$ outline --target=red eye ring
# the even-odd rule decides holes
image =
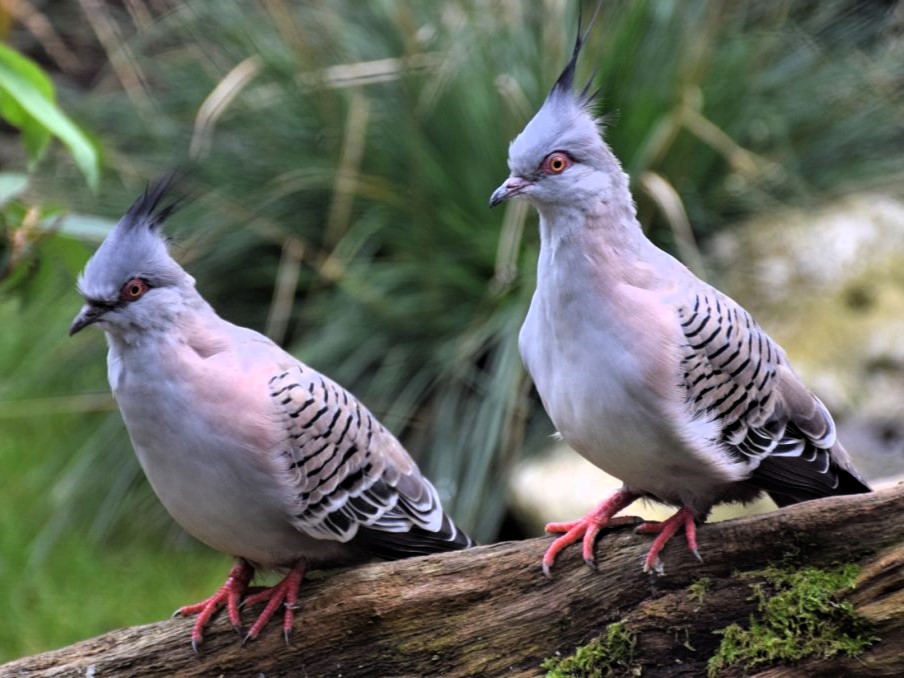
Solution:
[[[557,175],[563,172],[572,165],[572,160],[567,154],[561,151],[555,151],[546,156],[540,168],[546,173]]]
[[[135,301],[144,295],[150,288],[146,281],[140,278],[132,278],[125,283],[121,289],[120,294],[120,298],[122,301],[131,302]]]

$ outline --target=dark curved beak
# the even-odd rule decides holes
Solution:
[[[98,321],[105,313],[109,309],[95,305],[89,302],[84,305],[73,321],[69,329],[69,336],[73,336],[86,327]]]
[[[531,182],[521,177],[515,176],[510,176],[505,182],[494,191],[490,198],[489,205],[491,208],[517,195],[526,188],[531,185]]]

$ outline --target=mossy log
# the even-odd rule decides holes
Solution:
[[[904,676],[904,486],[871,494],[809,502],[768,514],[703,526],[698,532],[703,564],[690,555],[679,537],[664,550],[665,576],[650,577],[640,570],[650,540],[625,529],[604,534],[598,544],[598,571],[585,567],[577,548],[568,549],[557,561],[552,581],[542,575],[539,562],[550,538],[496,544],[463,552],[369,565],[327,574],[304,584],[292,642],[287,647],[275,622],[255,641],[244,646],[222,615],[210,626],[200,656],[193,653],[189,643],[190,620],[178,619],[114,631],[62,649],[0,665],[0,676],[295,675],[320,676],[529,676],[541,674],[544,658],[570,653],[617,623],[635,638],[630,665],[612,666],[614,670],[648,676],[705,675],[707,661],[721,643],[717,631],[735,623],[746,625],[757,606],[745,573],[782,563],[784,567],[826,567],[840,563],[857,563],[862,568],[854,586],[841,594],[870,625],[877,642],[857,658],[805,659],[798,666],[762,668],[766,676],[817,675]],[[725,669],[718,675],[741,675],[739,669]]]

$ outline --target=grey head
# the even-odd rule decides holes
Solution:
[[[73,335],[93,323],[113,334],[124,334],[157,326],[171,315],[171,308],[181,305],[185,290],[194,290],[194,280],[169,255],[162,229],[165,220],[177,206],[176,202],[163,203],[173,179],[172,172],[154,183],[132,205],[87,263],[78,281],[78,289],[86,302],[70,327],[69,334]]]
[[[585,32],[581,33],[581,18],[579,13],[577,37],[571,57],[539,110],[509,146],[508,164],[511,175],[490,197],[491,208],[515,196],[526,199],[541,210],[558,205],[579,206],[604,199],[626,185],[619,163],[601,137],[600,123],[591,110],[597,91],[591,90],[593,77],[581,91],[574,88],[575,71],[579,55],[596,16],[596,11]]]

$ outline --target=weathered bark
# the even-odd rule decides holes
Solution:
[[[761,568],[791,555],[803,565],[825,566],[837,562],[859,562],[863,567],[857,586],[847,595],[882,640],[857,659],[811,660],[802,667],[770,669],[765,676],[815,675],[904,675],[904,487],[869,494],[810,502],[769,514],[701,527],[698,533],[703,565],[692,559],[680,537],[665,550],[666,575],[653,578],[642,574],[640,566],[650,540],[624,530],[605,534],[598,545],[599,569],[594,573],[581,562],[578,548],[568,549],[555,565],[553,581],[542,577],[539,561],[549,538],[498,544],[457,553],[366,566],[332,573],[304,584],[292,643],[287,648],[274,622],[257,641],[244,646],[222,616],[210,627],[200,656],[193,655],[188,640],[191,620],[178,619],[114,631],[69,647],[0,665],[0,676],[227,675],[391,676],[408,675],[538,675],[541,661],[557,652],[566,653],[605,631],[606,625],[620,620],[637,633],[636,661],[646,675],[704,675],[706,661],[720,641],[713,631],[734,622],[745,624],[756,605],[750,598],[749,581],[738,578],[735,573]],[[686,588],[704,575],[712,581],[702,600]]]

